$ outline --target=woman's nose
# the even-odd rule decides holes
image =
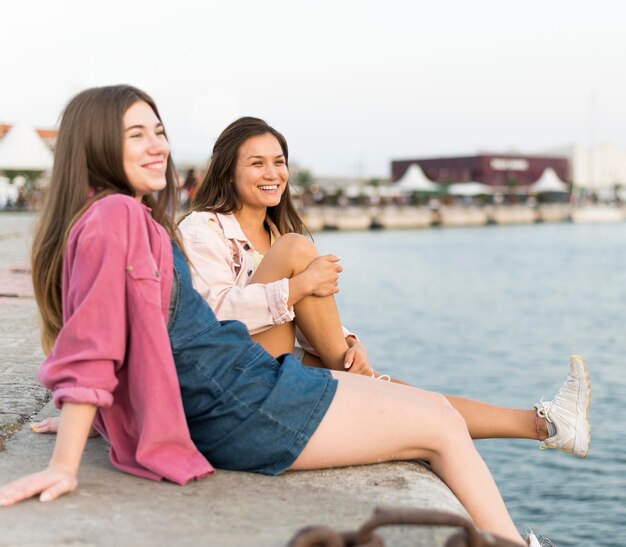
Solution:
[[[274,165],[270,164],[268,164],[265,169],[265,177],[271,179],[275,178],[276,176],[277,171]]]
[[[155,134],[151,139],[149,152],[153,154],[167,154],[169,151],[169,145],[168,141],[161,136]]]

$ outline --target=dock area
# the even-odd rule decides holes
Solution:
[[[549,203],[531,207],[524,205],[487,205],[483,206],[471,205],[446,205],[433,209],[423,206],[368,206],[328,207],[322,206],[306,208],[302,215],[307,228],[312,232],[327,230],[349,231],[375,229],[420,229],[432,227],[463,227],[493,225],[507,225],[563,222],[586,223],[612,223],[626,221],[626,208],[606,205],[575,207],[565,203]]]

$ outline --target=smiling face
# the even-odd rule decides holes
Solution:
[[[144,196],[166,188],[166,170],[169,153],[169,144],[165,135],[163,125],[147,102],[137,101],[124,113],[123,122],[124,135],[123,158],[124,170],[130,184],[138,200]]]
[[[278,205],[285,190],[289,176],[286,160],[279,142],[270,132],[262,135],[252,137],[243,142],[239,148],[233,181],[242,211],[248,209],[264,209]]]

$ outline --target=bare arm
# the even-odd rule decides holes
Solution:
[[[338,274],[342,271],[342,267],[337,264],[341,258],[333,255],[325,255],[316,258],[311,262],[303,272],[295,275],[289,279],[289,290],[288,305],[292,306],[305,297],[311,295],[323,297],[333,295],[340,291],[337,285],[338,279]]]
[[[77,475],[85,444],[97,409],[94,405],[66,403],[62,407],[58,433],[53,453],[47,468],[42,471],[23,477],[15,481],[0,487],[0,506],[6,506],[14,504],[39,494],[39,499],[44,502],[51,501],[66,493],[73,491],[78,486]]]

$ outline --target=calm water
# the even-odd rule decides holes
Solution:
[[[578,353],[586,357],[592,380],[592,448],[586,461],[557,451],[538,451],[536,442],[520,440],[485,440],[477,444],[493,472],[519,529],[530,526],[551,537],[559,547],[579,545],[626,545],[626,461],[625,448],[626,383],[626,225],[588,225],[556,224],[544,225],[393,232],[321,233],[314,237],[321,250],[340,255],[344,268],[339,299],[343,322],[363,337],[376,368],[425,388],[482,399],[497,404],[528,408],[542,397],[550,400],[565,379],[569,354]]]

